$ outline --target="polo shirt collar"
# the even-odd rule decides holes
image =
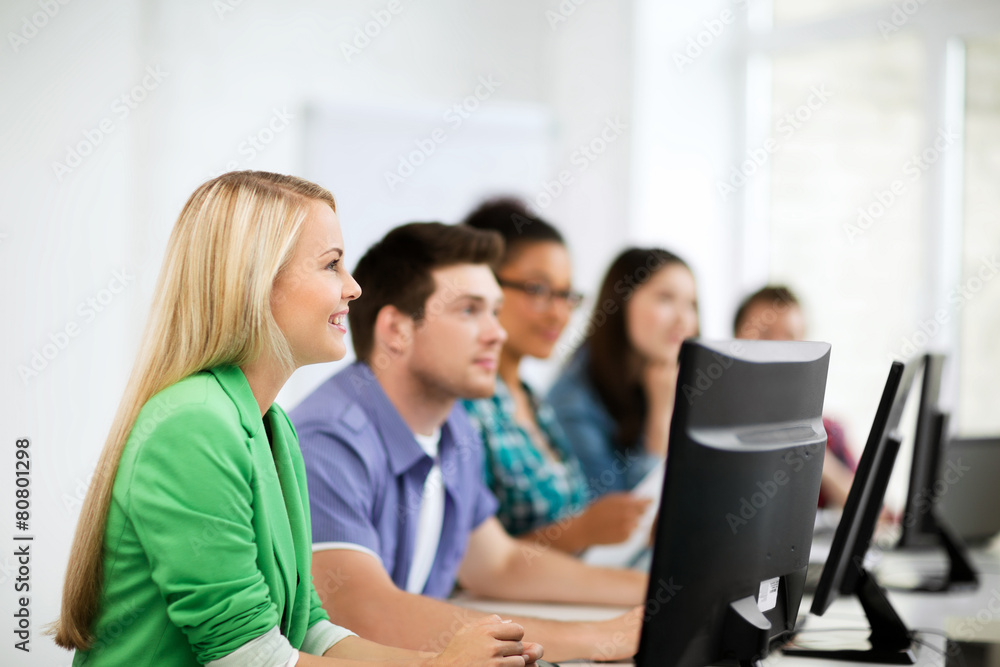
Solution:
[[[240,417],[241,424],[250,437],[255,437],[263,425],[260,408],[244,374],[238,366],[227,365],[214,368],[207,371],[213,375],[236,406]]]
[[[430,458],[416,440],[413,433],[387,395],[369,366],[363,362],[355,362],[354,371],[363,382],[356,383],[359,392],[363,397],[361,403],[375,428],[379,431],[384,444],[389,466],[395,476],[399,476],[409,470],[419,462]],[[444,446],[450,429],[449,422],[451,418],[451,412],[449,418],[441,427],[441,441],[442,447],[439,451],[439,456],[444,456]]]

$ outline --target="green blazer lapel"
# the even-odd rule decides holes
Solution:
[[[282,551],[278,552],[282,569],[287,576],[286,587],[288,598],[290,627],[286,635],[293,646],[298,646],[304,638],[308,623],[311,605],[311,571],[312,537],[308,515],[309,511],[305,488],[305,473],[298,450],[297,438],[287,417],[278,405],[272,405],[266,416],[269,421],[274,459],[281,490],[286,521],[282,522],[282,527],[288,537],[281,542]]]
[[[258,554],[259,562],[281,612],[281,633],[288,638],[292,620],[291,612],[295,608],[294,597],[297,586],[297,570],[293,538],[283,494],[283,483],[277,467],[279,448],[274,444],[274,454],[263,427],[252,443],[257,483],[255,491],[259,496],[257,511],[261,513],[260,522],[266,525],[271,538],[272,554]],[[258,547],[263,550],[266,545],[262,544]],[[276,437],[272,429],[272,437]]]
[[[298,576],[294,543],[281,482],[276,464],[279,451],[284,450],[287,457],[287,446],[275,446],[273,455],[257,402],[242,371],[238,367],[228,366],[211,370],[237,407],[248,436],[248,443],[254,463],[254,489],[255,501],[253,522],[256,534],[261,537],[257,559],[263,575],[281,615],[280,632],[291,640],[289,634]],[[284,441],[283,428],[270,419],[270,425],[276,440]]]

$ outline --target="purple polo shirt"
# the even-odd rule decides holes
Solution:
[[[307,474],[313,543],[340,542],[352,543],[377,554],[396,585],[404,591],[412,561],[423,486],[434,461],[422,449],[366,364],[356,362],[327,380],[290,413],[300,441]],[[445,509],[439,547],[422,594],[443,599],[452,593],[470,533],[497,511],[497,501],[482,480],[483,458],[481,441],[460,405],[456,404],[441,428],[440,462],[445,491]]]

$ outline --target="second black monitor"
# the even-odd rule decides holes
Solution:
[[[808,564],[826,440],[822,417],[830,350],[826,343],[761,341],[686,341],[682,346],[676,398],[643,627],[636,663],[639,667],[701,667],[723,660],[748,665],[760,662],[775,641],[781,640],[794,628]]]

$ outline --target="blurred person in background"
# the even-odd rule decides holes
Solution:
[[[805,339],[805,320],[800,301],[788,287],[781,285],[768,285],[746,297],[738,307],[734,320],[734,334],[736,338],[758,340],[797,341]],[[825,456],[819,502],[820,507],[842,508],[848,495],[857,463],[846,442],[843,427],[833,419],[824,416],[823,421],[827,434],[827,452],[833,456]]]
[[[497,516],[511,535],[545,540],[563,551],[574,553],[596,544],[620,543],[631,534],[649,501],[621,492],[608,494],[589,504],[590,492],[582,467],[551,407],[520,378],[520,363],[526,357],[547,359],[583,296],[573,290],[570,256],[561,233],[547,222],[531,214],[521,202],[510,198],[486,202],[468,216],[463,224],[499,233],[505,241],[505,252],[495,272],[505,298],[498,319],[508,335],[501,352],[495,394],[489,398],[463,401],[465,408],[482,437],[485,447],[485,478],[499,502]]]
[[[549,391],[548,398],[582,464],[592,492],[596,495],[633,489],[666,455],[678,373],[678,357],[682,341],[699,333],[696,282],[688,265],[675,254],[659,248],[632,248],[623,251],[612,263],[602,283],[583,341]]]

